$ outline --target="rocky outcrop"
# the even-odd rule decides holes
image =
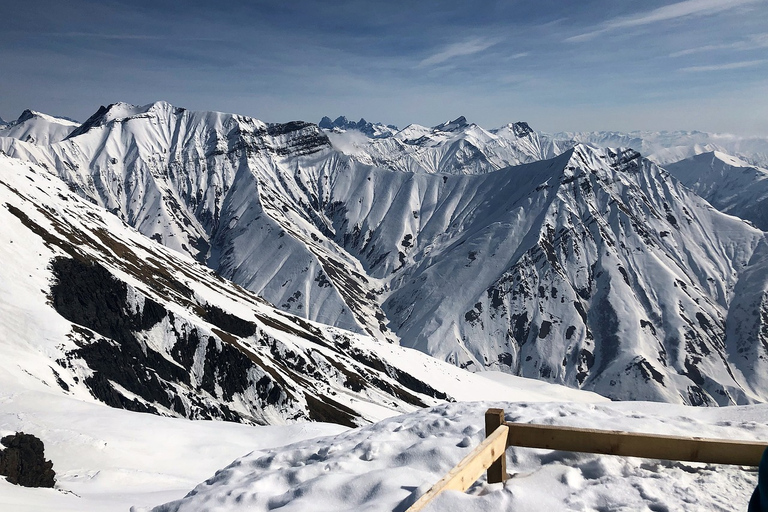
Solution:
[[[54,487],[55,481],[55,474],[52,461],[45,459],[43,442],[35,436],[21,432],[3,437],[0,442],[5,448],[0,453],[0,475],[6,476],[8,482],[25,487]]]

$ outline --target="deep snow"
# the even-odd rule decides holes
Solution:
[[[336,435],[269,450],[260,450],[241,458],[196,487],[186,498],[151,510],[155,512],[222,511],[379,511],[403,511],[484,438],[483,415],[488,406],[505,408],[508,421],[734,439],[765,439],[768,434],[768,405],[706,410],[641,402],[597,404],[523,403],[466,403],[448,404],[398,417]],[[756,479],[753,471],[743,468],[510,447],[506,452],[509,478],[506,483],[487,485],[484,476],[465,494],[450,490],[440,495],[426,510],[433,511],[495,511],[536,512],[550,510],[609,511],[744,511]]]

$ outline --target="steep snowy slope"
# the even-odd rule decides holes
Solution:
[[[85,400],[96,399],[114,407],[157,414],[202,419],[215,418],[254,424],[276,424],[300,420],[319,420],[354,425],[450,399],[449,393],[462,397],[467,383],[479,381],[496,396],[506,396],[505,388],[416,352],[392,345],[382,346],[366,337],[328,327],[316,325],[278,311],[254,295],[221,278],[208,269],[152,241],[125,226],[117,217],[80,199],[43,169],[0,155],[0,215],[5,239],[0,246],[2,289],[0,293],[0,359],[8,363],[8,378],[32,376],[61,393]]]
[[[753,166],[737,158],[714,150],[714,152],[700,154],[690,158],[663,166],[674,176],[721,211],[750,221],[763,230],[768,230],[768,169]]]
[[[0,139],[0,148],[13,157],[30,160],[57,172],[75,191],[109,210],[147,236],[205,263],[222,275],[265,297],[271,302],[307,318],[353,330],[378,334],[381,314],[375,301],[369,298],[374,292],[359,270],[338,274],[338,266],[355,270],[355,262],[331,244],[322,243],[322,231],[304,219],[303,211],[288,229],[274,219],[278,216],[296,218],[296,206],[269,192],[273,185],[292,180],[293,173],[333,152],[327,139],[316,126],[300,122],[270,126],[251,118],[214,112],[192,112],[160,102],[140,107],[120,103],[102,108],[62,142],[45,149],[11,139]]]
[[[540,133],[541,139],[562,148],[570,147],[576,143],[587,143],[605,147],[631,147],[659,165],[663,165],[689,158],[699,154],[717,151],[736,156],[761,167],[768,167],[768,139],[760,137],[746,137],[727,134],[720,134],[695,131],[675,131],[667,132],[635,131],[626,133],[625,132],[561,132],[553,134]]]
[[[7,124],[0,122],[0,137],[9,137],[41,145],[48,145],[52,143],[61,141],[81,124],[67,119],[60,118],[29,110],[25,110],[16,121]]]
[[[724,345],[724,321],[738,278],[764,234],[736,219],[718,213],[662,170],[630,150],[616,152],[580,146],[555,159],[478,176],[415,175],[350,164],[331,178],[325,214],[333,222],[337,242],[362,261],[369,274],[388,282],[384,312],[403,343],[463,366],[478,369],[488,366],[595,390],[612,397],[723,404],[764,399],[764,390],[756,396],[743,393],[744,379],[732,375]]]

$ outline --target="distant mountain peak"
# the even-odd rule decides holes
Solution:
[[[19,117],[16,122],[19,123],[26,121],[35,117],[36,113],[29,109],[25,109],[21,114]]]
[[[398,131],[397,125],[385,125],[382,123],[373,123],[368,121],[364,118],[360,118],[358,122],[349,121],[345,116],[340,116],[332,121],[330,117],[324,116],[318,124],[319,127],[326,130],[356,130],[361,132],[371,138],[384,138],[389,137]]]
[[[515,135],[518,137],[524,137],[529,135],[533,133],[533,131],[530,127],[527,122],[521,122],[512,123],[511,126]]]
[[[69,118],[51,115],[29,109],[25,109],[20,115],[15,122],[7,123],[0,119],[0,124],[14,124],[18,125],[25,122],[36,118],[41,119],[47,122],[51,122],[66,125],[79,125],[79,122]]]
[[[45,145],[63,140],[74,128],[79,127],[79,123],[67,118],[53,116],[29,109],[25,109],[15,121],[7,122],[0,120],[0,136],[19,140],[38,145]]]
[[[457,131],[469,125],[469,124],[464,116],[461,116],[451,121],[448,121],[434,127],[433,128],[434,130],[448,132]]]
[[[102,106],[81,125],[69,134],[67,138],[71,138],[85,133],[96,126],[101,126],[114,121],[122,121],[133,118],[157,116],[160,112],[172,113],[170,112],[181,113],[187,109],[176,107],[165,101],[160,100],[141,106],[131,104],[123,102],[112,103],[107,106]]]

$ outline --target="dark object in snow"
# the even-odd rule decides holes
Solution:
[[[21,432],[1,438],[0,443],[7,448],[0,452],[0,475],[4,475],[10,483],[27,487],[54,487],[55,479],[55,473],[52,468],[52,462],[44,459],[44,446],[42,441],[35,436]]]
[[[748,508],[748,512],[768,512],[768,447],[764,452],[759,465],[758,484],[750,500]]]

